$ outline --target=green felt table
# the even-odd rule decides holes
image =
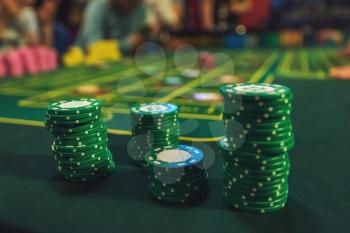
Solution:
[[[296,138],[296,147],[291,152],[290,194],[287,205],[283,210],[272,214],[256,215],[239,212],[230,208],[222,198],[221,171],[222,160],[218,155],[217,137],[222,136],[222,132],[209,129],[211,124],[220,124],[218,119],[195,119],[201,122],[193,130],[183,134],[182,140],[184,144],[197,146],[203,150],[210,165],[209,172],[210,193],[203,202],[191,205],[169,205],[152,200],[147,193],[147,175],[132,164],[128,156],[127,147],[129,139],[128,128],[118,128],[116,123],[110,123],[109,145],[117,165],[117,171],[106,179],[97,182],[85,184],[68,183],[56,175],[56,165],[50,153],[52,137],[42,126],[41,119],[45,105],[48,100],[46,91],[45,98],[40,99],[42,90],[33,88],[24,90],[22,94],[11,92],[10,88],[1,86],[0,139],[0,232],[68,233],[73,232],[197,232],[251,232],[255,233],[288,232],[348,232],[350,215],[350,174],[348,169],[350,162],[348,143],[350,128],[349,116],[350,96],[350,82],[341,82],[323,77],[305,78],[298,77],[288,78],[277,73],[278,67],[285,58],[286,54],[269,68],[265,68],[264,81],[272,76],[275,83],[280,83],[291,87],[295,97],[293,107],[293,121]],[[127,114],[113,112],[112,117],[106,118],[122,125],[127,124]],[[182,121],[185,127],[194,124],[183,114]],[[59,88],[50,92],[49,98],[55,98],[54,94],[60,94]],[[288,70],[293,62],[287,61],[283,68]],[[35,105],[28,102],[20,102],[24,99],[35,101]],[[267,55],[262,64],[266,62],[271,55]]]

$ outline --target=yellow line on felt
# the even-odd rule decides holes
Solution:
[[[180,88],[179,88],[167,95],[156,101],[159,102],[167,102],[173,99],[174,98],[179,96],[191,90],[196,87],[209,81],[212,79],[217,77],[222,71],[222,67],[215,69],[214,69],[210,71],[205,75],[186,84]],[[223,66],[230,63],[231,62],[226,62],[228,63],[223,64]]]
[[[279,72],[284,72],[284,69],[283,71],[286,61],[287,63],[287,52],[284,52],[281,61],[278,66],[277,69]]]
[[[291,51],[289,56],[288,57],[288,62],[284,65],[286,65],[285,68],[285,72],[289,72],[290,71],[294,60],[296,55],[294,54],[296,53]]]
[[[319,52],[320,56],[322,59],[324,63],[328,69],[334,67],[330,60],[329,59],[326,54],[323,50],[320,50]]]
[[[30,100],[34,98],[34,99],[38,97],[42,98],[49,97],[56,97],[61,95],[72,89],[76,88],[78,86],[82,84],[80,83],[78,83],[74,85],[71,85],[68,87],[63,88],[42,93],[38,95],[30,97],[26,99],[21,100],[18,102],[19,106],[26,106],[25,104],[27,100]],[[128,75],[132,74],[137,71],[135,70],[124,70],[122,71],[117,73],[111,74],[104,76],[95,78],[95,79],[89,80],[87,81],[91,84],[92,83],[101,83],[108,82],[114,80],[117,76],[117,80],[121,75]]]
[[[0,123],[11,124],[18,125],[22,125],[39,127],[43,127],[45,126],[43,122],[30,120],[18,119],[10,118],[0,117]],[[180,136],[180,140],[186,141],[201,142],[214,142],[219,140],[223,137],[203,138],[190,137],[184,136]],[[109,133],[115,135],[120,135],[131,136],[131,132],[127,130],[109,129],[108,130]]]
[[[125,94],[129,92],[134,91],[141,89],[139,85],[131,84],[128,85],[120,88],[119,88],[116,90],[99,96],[99,98],[103,99],[107,99],[111,96],[114,96],[115,91],[116,92],[119,94]],[[165,72],[161,72],[161,73],[155,76],[151,76],[145,79],[141,80],[144,85],[154,83],[152,82],[160,81],[165,73]],[[171,72],[177,69],[176,67],[173,68],[165,71],[167,72]]]
[[[197,138],[184,136],[180,136],[180,140],[185,141],[201,142],[215,142],[220,140],[224,137],[223,136],[210,138]]]
[[[310,69],[308,61],[308,55],[306,51],[301,51],[299,54],[300,58],[300,62],[302,71],[309,72]]]
[[[12,118],[0,117],[0,123],[14,124],[17,125],[26,125],[31,126],[44,127],[44,122],[38,121],[29,120],[19,119]]]
[[[103,83],[115,80],[117,78],[118,80],[120,76],[131,75],[133,75],[137,73],[138,71],[136,67],[132,67],[131,69],[124,69],[119,71],[115,73],[102,76],[89,80],[83,80],[81,81],[92,83]],[[79,82],[72,86],[71,84],[69,87],[59,89],[60,92],[52,91],[53,90],[28,98],[30,99],[38,97],[44,97],[49,96],[54,97],[58,96],[57,93],[62,93],[72,89],[80,85],[81,85],[82,82]],[[156,62],[149,63],[153,65],[162,61],[156,61]],[[26,106],[20,103],[19,103],[20,106]],[[109,94],[108,92],[106,95]],[[128,85],[131,86],[133,85]]]
[[[163,97],[156,101],[159,102],[167,102],[191,90],[196,87],[197,87],[201,84],[203,84],[207,82],[216,77],[222,70],[223,66],[224,66],[230,63],[230,61],[227,61],[229,62],[223,64],[222,66],[218,67],[217,68],[210,71],[203,76],[197,79],[190,82],[178,89],[168,95]],[[241,57],[246,55],[247,54],[247,50],[240,55]]]
[[[258,69],[248,81],[250,83],[254,83],[259,81],[262,77],[268,70],[271,66],[277,57],[278,54],[275,50],[268,58],[264,64]]]
[[[221,113],[220,115],[212,115],[200,114],[184,113],[179,113],[179,117],[182,118],[198,119],[201,120],[209,120],[218,121],[222,119]]]
[[[125,130],[112,129],[108,129],[108,133],[116,135],[124,135],[131,136],[131,131]]]
[[[273,82],[274,80],[274,76],[273,75],[269,75],[265,80],[264,83],[269,83],[269,84]]]

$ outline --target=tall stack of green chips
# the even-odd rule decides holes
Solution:
[[[54,138],[52,149],[54,157],[58,164],[58,173],[68,180],[73,181],[88,181],[109,175],[115,170],[115,164],[111,153],[108,148],[108,144],[107,129],[101,117],[102,102],[95,99],[81,98],[83,99],[64,100],[53,103],[48,106],[45,117],[45,124],[47,129],[53,134]]]
[[[208,189],[208,174],[205,166],[204,155],[200,149],[193,147],[184,145],[180,145],[177,148],[169,147],[156,148],[148,153],[145,157],[147,163],[149,180],[149,194],[155,199],[163,202],[174,203],[187,203],[201,200],[206,196]]]
[[[226,133],[226,137],[220,141],[220,152],[224,160],[223,174],[224,196],[228,203],[237,209],[248,212],[259,213],[263,213],[276,211],[284,207],[287,201],[288,195],[288,179],[290,164],[288,153],[294,146],[294,137],[291,119],[292,102],[293,96],[289,88],[284,86],[272,84],[246,84],[241,84],[227,85],[220,88],[223,98],[223,117]]]
[[[131,118],[132,137],[129,146],[129,153],[133,161],[136,165],[145,167],[146,165],[144,158],[147,153],[155,148],[170,147],[176,148],[179,144],[179,137],[180,133],[179,129],[178,108],[176,105],[168,103],[146,103],[142,104],[138,104],[134,105],[130,108]]]

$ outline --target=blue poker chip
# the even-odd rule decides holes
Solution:
[[[163,115],[165,115],[178,112],[178,108],[176,105],[169,103],[145,103],[141,104],[136,104],[131,107],[130,110],[132,114],[143,116]]]
[[[192,166],[197,164],[202,161],[203,161],[204,157],[203,153],[200,149],[193,147],[184,145],[180,145],[176,148],[170,146],[168,147],[157,148],[153,150],[147,155],[145,156],[145,160],[151,165],[156,167],[171,168],[180,168]]]

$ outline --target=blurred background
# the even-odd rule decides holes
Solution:
[[[148,40],[157,41],[170,48],[175,47],[184,42],[202,46],[209,46],[224,45],[231,48],[239,48],[249,46],[297,46],[318,44],[327,45],[342,45],[347,39],[350,28],[350,2],[346,0],[164,0],[160,1],[152,0],[139,1],[135,0],[129,1],[117,0],[113,1],[97,0],[0,0],[0,49],[4,50],[22,45],[29,45],[42,44],[56,48],[60,55],[66,52],[71,45],[76,44],[81,40],[80,45],[88,46],[87,41],[93,41],[87,34],[85,39],[83,31],[89,26],[96,16],[86,8],[90,5],[99,5],[92,2],[107,2],[109,10],[114,8],[121,18],[129,18],[130,14],[135,14],[137,8],[144,7],[145,13],[141,17],[123,22],[126,27],[137,24],[132,31],[119,30],[117,40],[129,35],[138,35],[130,44],[131,50],[143,41]],[[110,37],[107,29],[103,33],[106,38]],[[98,6],[94,6],[98,9],[103,10]],[[124,10],[129,7],[128,13]]]

